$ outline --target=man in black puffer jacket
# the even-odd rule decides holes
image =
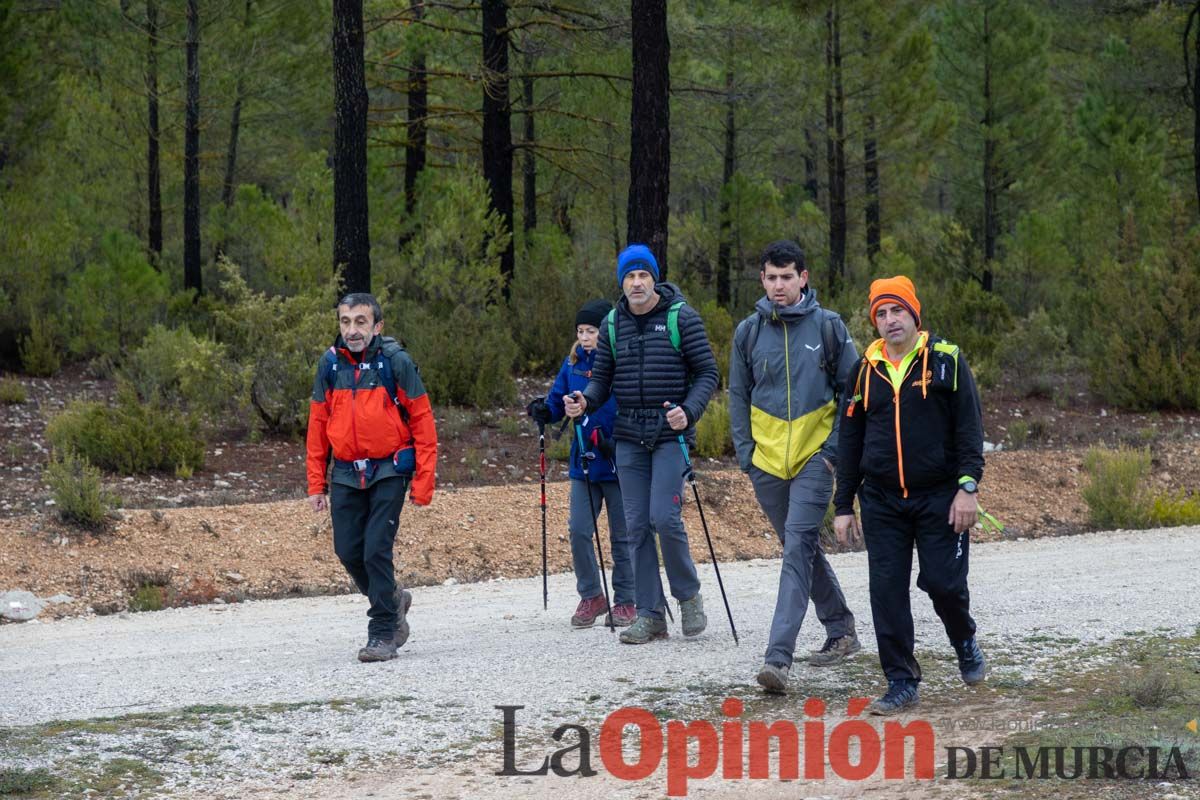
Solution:
[[[718,383],[719,371],[700,317],[684,300],[678,286],[659,282],[659,267],[649,247],[635,243],[624,250],[618,258],[617,277],[624,296],[602,325],[590,382],[582,394],[564,398],[567,416],[577,417],[604,404],[611,395],[616,397],[618,410],[614,432],[618,478],[621,488],[629,538],[634,549],[637,621],[620,636],[623,643],[641,644],[667,636],[664,595],[659,577],[659,562],[653,533],[657,530],[672,594],[680,603],[683,635],[696,636],[707,627],[699,582],[681,515],[685,463],[679,435],[694,445],[694,429]]]

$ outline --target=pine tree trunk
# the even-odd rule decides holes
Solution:
[[[632,84],[630,182],[627,211],[627,242],[646,244],[654,253],[659,264],[660,280],[667,280],[670,154],[669,75],[670,46],[667,25],[666,0],[632,0]]]
[[[1198,204],[1200,204],[1200,30],[1198,28],[1194,42],[1194,53],[1193,72],[1191,76],[1193,119],[1193,164],[1195,187]],[[1200,18],[1200,2],[1197,2],[1192,11],[1193,18]]]
[[[156,270],[161,271],[161,257],[163,246],[163,234],[160,155],[159,146],[160,132],[158,86],[158,0],[147,0],[146,11],[147,59],[146,83],[148,118],[147,156],[148,240],[150,251],[154,254],[151,260]]]
[[[235,90],[235,97],[231,115],[229,140],[227,151],[225,174],[222,191],[222,203],[227,208],[232,207],[235,184],[238,144],[240,132],[240,119],[245,93],[245,79],[243,74],[238,77]],[[243,30],[248,32],[251,26],[252,0],[246,0]]]
[[[807,197],[815,203],[819,203],[819,180],[817,160],[817,145],[810,126],[804,126],[804,138],[805,148],[803,157],[805,169],[805,180],[804,187]]]
[[[509,297],[515,262],[514,244],[512,240],[514,209],[513,187],[513,152],[511,126],[511,108],[509,94],[509,44],[507,14],[508,7],[505,0],[482,0],[482,33],[484,76],[483,87],[483,111],[482,154],[484,178],[488,185],[492,209],[501,217],[505,231],[509,236],[508,243],[501,255],[502,291],[506,301]]]
[[[996,147],[993,129],[994,111],[991,84],[991,45],[988,9],[985,4],[983,12],[984,58],[984,84],[983,88],[984,110],[984,153],[983,174],[984,196],[984,259],[982,285],[984,291],[992,292],[993,282],[992,265],[995,255],[998,226],[997,188],[996,183]]]
[[[731,184],[736,171],[736,109],[735,96],[733,91],[734,81],[731,51],[730,61],[727,65],[725,85],[726,93],[725,101],[726,109],[722,180],[719,211],[720,227],[717,260],[717,297],[719,305],[728,306],[731,302],[731,276],[733,271],[732,254],[732,231]]]
[[[427,134],[426,119],[428,111],[428,84],[425,52],[421,51],[414,56],[409,75],[407,95],[407,116],[404,185],[406,224],[405,233],[400,237],[398,246],[401,250],[412,237],[413,219],[416,201],[416,183],[419,175],[425,167]],[[415,21],[424,17],[424,0],[411,0],[410,9]]]
[[[527,76],[522,78],[523,99],[525,111],[524,130],[525,149],[523,155],[523,227],[527,233],[537,228],[537,180],[536,163],[533,147],[535,139],[534,100],[534,79]]]
[[[845,97],[841,72],[840,25],[840,9],[838,1],[834,0],[826,15],[827,32],[826,53],[827,79],[826,102],[827,154],[829,165],[829,239],[830,261],[830,293],[835,294],[844,279],[845,267],[847,224],[846,201],[846,172],[844,114]]]
[[[334,225],[333,260],[335,269],[342,268],[341,282],[344,292],[370,292],[371,276],[367,182],[367,132],[368,96],[365,83],[363,10],[363,0],[333,0],[333,58],[335,115],[334,138]]]
[[[197,297],[202,293],[200,219],[199,174],[200,77],[199,62],[200,27],[198,6],[199,0],[187,0],[186,11],[187,26],[186,39],[186,99],[184,165],[184,289],[194,289]]]

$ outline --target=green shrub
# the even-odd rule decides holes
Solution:
[[[102,483],[100,470],[69,450],[55,451],[46,469],[46,481],[50,486],[59,516],[66,522],[88,527],[98,527],[104,524],[110,510],[119,504],[119,497],[105,490]]]
[[[1084,468],[1091,480],[1081,491],[1089,510],[1089,519],[1093,525],[1103,528],[1143,528],[1149,524],[1151,505],[1143,485],[1150,471],[1150,455],[1148,449],[1134,450],[1124,448],[1114,451],[1091,447],[1085,456]]]
[[[31,322],[29,333],[20,339],[19,353],[23,370],[28,374],[40,377],[48,377],[57,373],[61,367],[60,346],[55,335],[53,326],[46,319],[36,318]]]
[[[65,314],[64,327],[69,337],[68,346],[72,354],[88,357],[103,355],[119,361],[128,349],[134,347],[153,322],[162,316],[167,296],[166,278],[152,267],[139,240],[125,232],[111,232],[101,241],[97,257],[69,278],[65,294]]]
[[[1004,375],[1014,390],[1023,396],[1054,397],[1058,389],[1069,381],[1069,374],[1082,366],[1072,354],[1066,327],[1055,323],[1046,311],[1039,308],[1033,312],[1006,336],[998,354],[999,363]]]
[[[59,779],[54,776],[46,768],[29,769],[14,767],[0,768],[0,796],[28,796],[38,792],[53,790],[59,784]]]
[[[18,379],[9,377],[0,379],[0,404],[11,405],[17,405],[25,403],[27,399],[27,394],[24,386]]]
[[[714,300],[704,302],[696,309],[701,317],[720,372],[720,387],[727,386],[729,365],[735,322],[728,311]]]
[[[396,324],[410,353],[418,365],[425,386],[434,405],[467,405],[483,408],[510,404],[516,400],[516,384],[513,376],[518,350],[508,326],[508,321],[500,306],[483,312],[460,307],[444,317],[416,304],[406,303],[399,307],[400,320]]]
[[[573,249],[570,240],[557,228],[538,230],[527,236],[525,253],[519,255],[511,287],[508,315],[514,338],[519,348],[522,369],[534,373],[548,373],[557,369],[575,339],[575,315],[581,305],[589,299],[599,297],[612,298],[614,287],[610,271],[605,269],[602,276],[598,265],[589,266]]]
[[[1200,408],[1200,302],[1200,230],[1177,236],[1163,248],[1148,248],[1139,263],[1132,264],[1109,262],[1100,267],[1087,305],[1094,310],[1088,341],[1092,389],[1107,401],[1126,408]]]
[[[732,453],[732,443],[729,411],[726,397],[722,393],[711,400],[696,427],[696,453],[702,457],[717,458]]]
[[[565,462],[569,461],[571,445],[574,439],[574,426],[568,425],[559,438],[553,439],[551,427],[546,428],[546,438],[545,443],[547,460]],[[557,426],[553,426],[553,431],[558,431]]]
[[[163,470],[186,474],[204,464],[204,444],[198,434],[199,426],[195,416],[141,403],[131,387],[120,388],[115,405],[94,402],[76,401],[48,423],[47,436],[55,449],[75,452],[96,466],[124,474],[136,474],[154,470]]]
[[[1024,420],[1015,420],[1008,425],[1008,436],[1011,449],[1021,449],[1027,442],[1029,435],[1029,426]]]
[[[252,290],[232,263],[223,260],[218,267],[224,277],[221,287],[227,304],[215,309],[218,336],[247,372],[249,399],[263,424],[271,431],[292,434],[300,433],[306,428],[317,363],[338,333],[335,310],[337,288],[336,275],[324,287],[287,297],[270,297]],[[385,322],[391,325],[388,309],[385,304]]]
[[[193,334],[186,328],[171,330],[157,324],[147,334],[141,345],[133,351],[120,371],[120,376],[134,388],[143,402],[196,413],[205,421],[212,424],[242,419],[247,408],[247,371],[230,356],[227,346]]]
[[[1182,491],[1177,494],[1164,494],[1156,496],[1152,502],[1149,514],[1149,521],[1152,526],[1165,527],[1200,524],[1200,497],[1193,495],[1188,495]]]
[[[129,611],[136,612],[159,611],[165,607],[165,592],[164,587],[147,583],[139,586],[135,589],[129,603]]]

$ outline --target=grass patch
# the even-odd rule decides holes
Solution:
[[[0,796],[29,796],[39,792],[50,791],[58,785],[58,780],[47,769],[41,768],[29,770],[18,768],[1,768],[0,773]]]
[[[1200,524],[1200,497],[1183,491],[1173,494],[1153,494],[1146,485],[1150,474],[1151,464],[1150,452],[1147,448],[1108,450],[1092,447],[1085,456],[1084,467],[1090,478],[1088,485],[1083,488],[1082,495],[1088,507],[1090,523],[1101,528],[1130,528],[1137,529],[1149,527]]]
[[[25,388],[21,382],[15,378],[7,377],[0,380],[0,404],[9,405],[18,405],[26,402],[27,396]]]

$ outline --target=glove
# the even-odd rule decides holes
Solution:
[[[545,425],[550,423],[552,418],[551,411],[543,398],[539,397],[531,401],[526,408],[527,413],[529,417],[540,424]]]
[[[605,458],[610,461],[615,461],[615,441],[609,437],[604,435],[599,429],[595,429],[591,436],[594,449]]]

